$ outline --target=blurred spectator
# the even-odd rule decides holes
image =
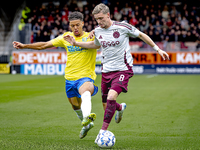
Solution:
[[[53,27],[51,22],[47,22],[47,29],[49,33],[54,27]]]
[[[169,33],[169,41],[175,41],[175,30],[173,28]]]
[[[161,42],[162,41],[161,36],[158,30],[157,32],[156,30],[154,38],[152,39],[157,42]]]
[[[90,12],[89,11],[87,6],[85,6],[84,9],[84,13],[85,15],[89,15]]]
[[[41,25],[40,28],[40,33],[42,36],[45,31],[44,26],[44,25]]]
[[[179,12],[177,10],[175,6],[170,7],[172,8],[170,12],[170,14],[177,15],[178,15]]]
[[[33,41],[37,42],[40,42],[41,40],[41,34],[40,30],[38,30],[36,36],[35,35],[35,40]]]
[[[181,32],[182,36],[181,39],[183,42],[187,41],[187,31],[186,30],[182,30]]]
[[[154,33],[151,29],[148,34],[148,36],[152,39],[154,39]]]
[[[64,10],[62,13],[62,21],[66,20],[67,22],[68,20],[68,16],[66,12]]]
[[[155,23],[154,28],[158,28],[159,27],[160,29],[161,26],[159,21],[158,20],[154,23],[154,25]]]
[[[164,40],[163,41],[163,50],[165,50],[166,52],[168,44],[169,40],[169,36],[166,36]]]
[[[170,18],[168,18],[166,24],[169,28],[170,27],[174,24],[173,23]]]
[[[40,20],[42,23],[45,19],[46,20],[45,16],[43,15],[41,15]]]
[[[179,30],[177,31],[175,31],[175,42],[182,41],[181,38],[181,31]]]
[[[128,3],[125,3],[125,8],[124,6],[121,10],[121,14],[126,15],[124,16],[128,16],[129,12],[131,8],[129,7]]]
[[[41,36],[40,40],[43,41],[49,41],[50,40],[50,36],[48,35],[47,31],[44,31],[43,34],[41,32]]]
[[[69,26],[67,21],[64,19],[62,22],[62,27],[64,30],[68,30],[68,26]]]
[[[62,26],[59,20],[56,20],[54,26],[58,28],[58,29],[62,28]]]
[[[114,18],[116,21],[120,21],[122,17],[121,13],[117,12],[114,14]]]
[[[197,28],[197,32],[200,36],[200,23],[199,21]]]
[[[132,15],[132,17],[129,21],[130,24],[134,26],[138,23],[137,18],[136,20],[135,15]]]
[[[31,31],[31,35],[30,42],[33,43],[34,41],[34,37],[33,33],[34,35],[33,31]]]
[[[77,3],[77,5],[79,9],[82,8],[83,8],[84,4],[82,0],[78,0]]]
[[[184,15],[181,21],[181,25],[184,27],[188,25],[188,21]]]
[[[189,31],[187,32],[186,41],[192,41],[191,34],[191,32]]]
[[[156,22],[156,17],[154,13],[151,15],[150,23],[151,22],[153,24],[157,23]]]
[[[147,30],[149,26],[149,20],[148,18],[145,22],[143,19],[141,26],[140,24],[140,30],[143,32]]]
[[[162,17],[167,20],[169,14],[168,7],[169,6],[165,5],[163,10],[162,13]]]
[[[57,37],[59,34],[58,27],[57,29],[56,25],[52,31],[54,36]]]
[[[50,40],[54,39],[55,37],[54,33],[51,31],[50,38]]]
[[[34,26],[33,25],[33,30],[34,36],[35,38],[38,32],[39,30],[40,32],[40,27],[38,23],[36,22]]]
[[[200,11],[199,7],[186,3],[187,0],[182,2],[181,5],[177,6],[173,5],[173,3],[159,3],[159,5],[157,1],[146,2],[144,3],[140,0],[130,1],[125,0],[123,1],[117,1],[111,5],[108,1],[110,8],[110,15],[111,19],[118,21],[124,21],[129,23],[145,33],[149,34],[152,39],[156,41],[162,41],[166,43],[170,41],[181,41],[185,42],[190,41],[196,42],[200,34]],[[71,11],[81,11],[84,15],[84,31],[90,31],[99,25],[98,24],[91,13],[95,5],[100,2],[99,0],[95,1],[69,0],[66,4],[63,0],[62,4],[56,1],[51,2],[47,2],[39,6],[29,7],[30,9],[29,18],[26,19],[26,22],[32,24],[33,38],[34,42],[40,38],[42,38],[42,40],[54,38],[66,31],[70,31],[68,19],[68,16]],[[136,41],[141,39],[130,39]]]
[[[161,38],[162,40],[165,40],[168,35],[167,33],[167,28],[163,28],[162,33],[161,33]],[[170,38],[168,37],[168,38]],[[169,40],[169,39],[168,40]]]
[[[127,19],[127,16],[124,16],[122,20],[123,21],[127,23],[129,23]]]
[[[51,13],[48,18],[48,22],[52,22],[50,23],[54,22],[54,18]]]
[[[189,21],[190,23],[194,23],[196,19],[196,17],[193,11],[190,12]]]

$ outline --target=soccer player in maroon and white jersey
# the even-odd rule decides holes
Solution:
[[[116,123],[119,123],[121,121],[123,112],[126,107],[126,103],[118,104],[116,100],[118,96],[121,92],[127,92],[128,81],[133,75],[132,64],[133,66],[133,59],[130,52],[129,37],[138,37],[158,52],[164,60],[169,59],[169,55],[164,51],[160,49],[152,40],[149,36],[141,32],[133,26],[127,23],[123,22],[117,22],[110,19],[110,13],[109,8],[105,5],[101,3],[94,8],[93,13],[94,17],[98,23],[100,27],[95,28],[95,40],[90,42],[76,42],[72,36],[67,35],[63,38],[75,46],[79,46],[85,48],[90,48],[97,49],[101,47],[102,49],[103,62],[101,87],[102,95],[102,100],[105,111],[104,116],[103,124],[99,134],[107,129],[116,110],[117,112],[115,118]],[[97,141],[99,136],[96,137],[95,144]]]

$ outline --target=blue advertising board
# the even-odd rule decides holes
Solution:
[[[147,65],[143,65],[145,64],[139,65],[138,64],[133,66],[133,70],[135,74],[200,74],[200,65],[153,65],[155,64]]]
[[[157,65],[151,64],[147,64],[149,65],[143,64],[139,65],[138,63],[137,65],[133,65],[133,70],[135,74],[200,74],[200,65],[161,65],[155,64]],[[37,75],[64,75],[65,71],[65,64],[22,64],[20,67],[20,73],[28,75],[28,74]],[[101,65],[96,65],[95,72],[98,74],[102,73],[101,72]]]

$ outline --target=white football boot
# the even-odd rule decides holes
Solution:
[[[80,139],[84,138],[87,134],[89,130],[93,128],[94,127],[94,123],[92,122],[91,121],[88,125],[83,127],[79,135]]]
[[[115,116],[115,122],[118,123],[122,120],[123,113],[126,108],[126,103],[121,103],[122,107],[122,110],[121,111],[117,111],[117,112]]]

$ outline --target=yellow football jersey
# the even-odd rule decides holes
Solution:
[[[96,79],[95,67],[96,61],[96,56],[97,50],[95,49],[88,49],[80,47],[74,46],[73,46],[68,42],[64,40],[63,36],[68,35],[70,35],[74,37],[77,42],[83,42],[92,41],[95,39],[89,39],[87,38],[89,34],[88,32],[84,32],[84,34],[80,37],[78,37],[74,36],[73,32],[65,32],[63,35],[59,36],[51,41],[54,47],[63,47],[66,49],[67,53],[67,59],[65,71],[65,78],[68,80],[77,80],[84,77],[88,77],[94,80]]]

